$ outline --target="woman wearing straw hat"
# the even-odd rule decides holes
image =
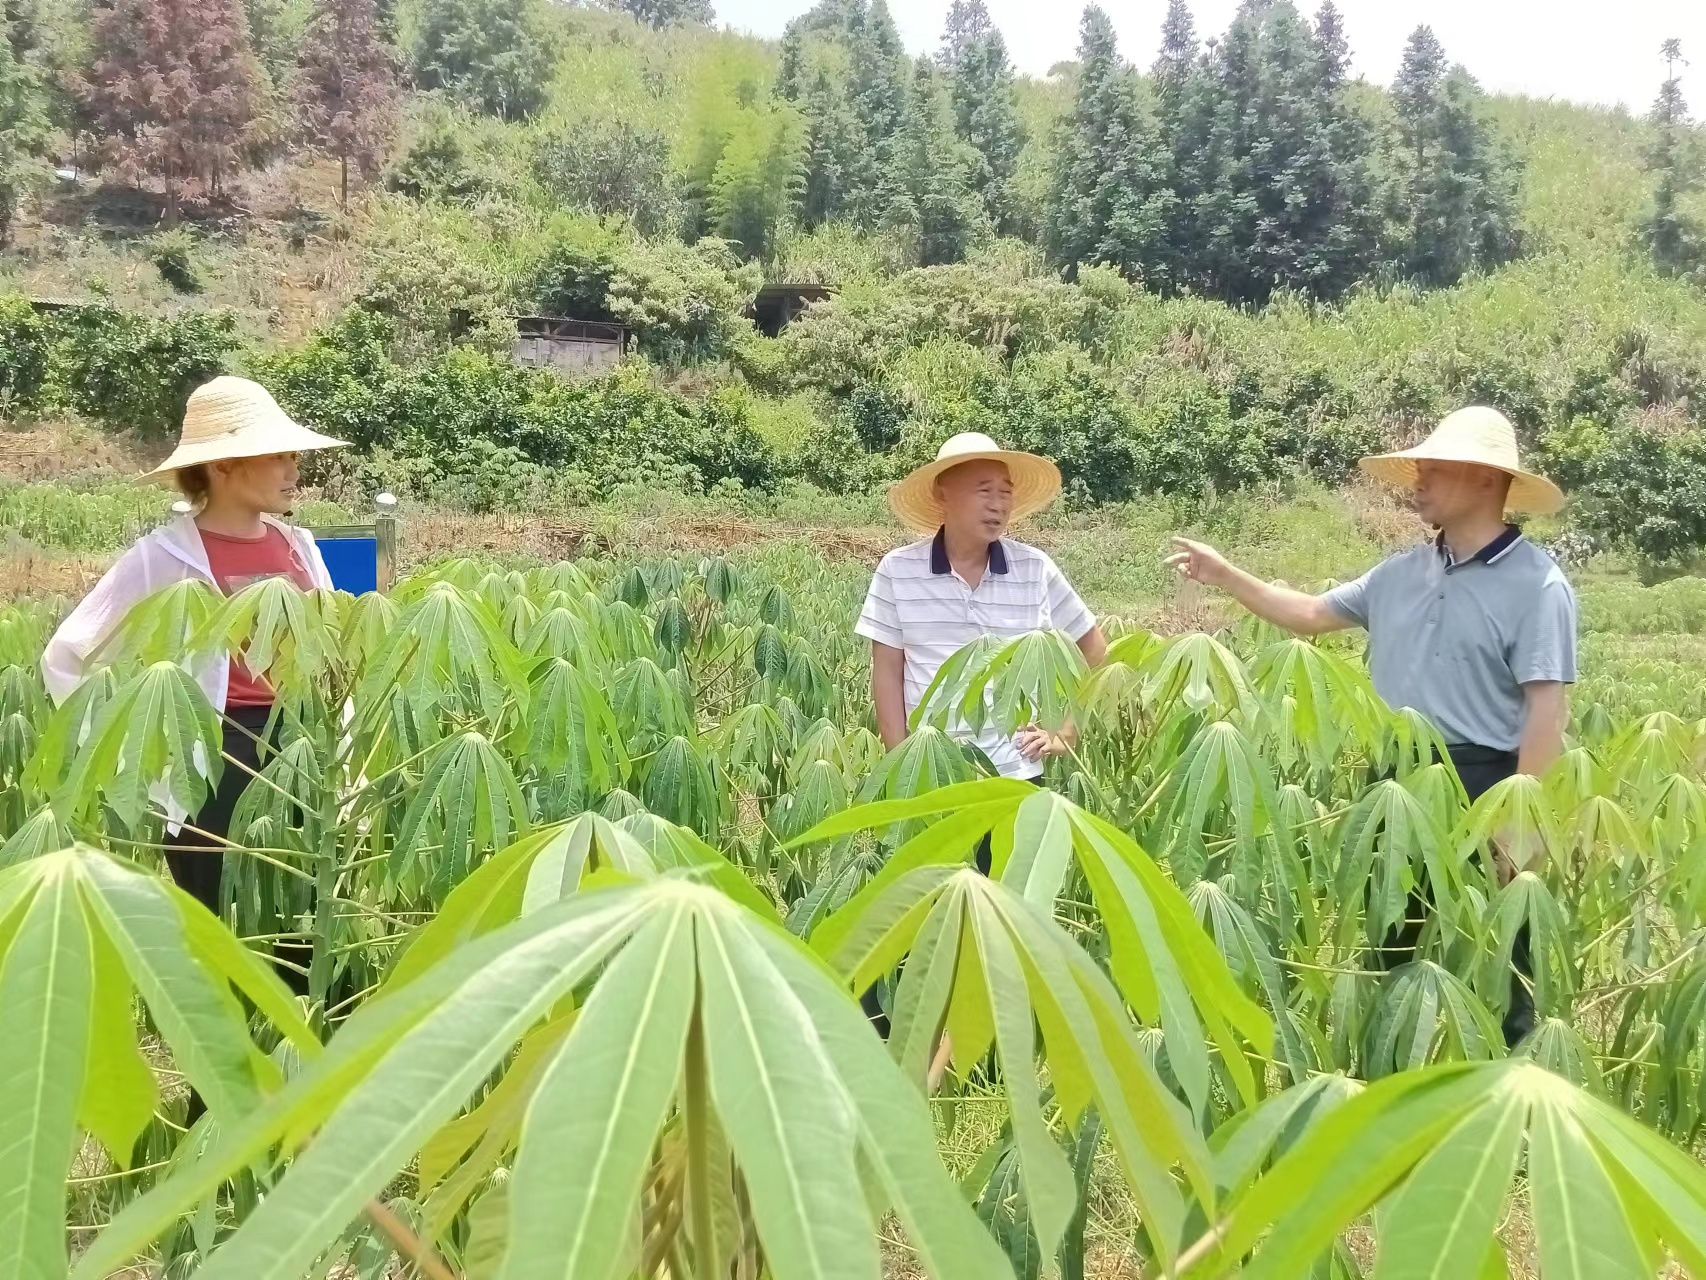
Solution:
[[[1313,635],[1359,625],[1369,632],[1369,668],[1374,687],[1390,705],[1420,710],[1438,727],[1471,800],[1514,773],[1541,774],[1560,756],[1567,719],[1566,688],[1576,680],[1577,605],[1573,591],[1555,562],[1504,519],[1507,510],[1547,514],[1561,509],[1565,497],[1553,482],[1522,468],[1512,424],[1495,409],[1476,405],[1450,414],[1420,446],[1361,460],[1361,468],[1376,479],[1409,490],[1418,515],[1439,532],[1433,542],[1394,555],[1357,579],[1318,596],[1260,581],[1203,544],[1176,537],[1170,563],[1185,577],[1222,588],[1257,616],[1295,633]],[[1533,1005],[1525,983],[1515,979],[1504,1030],[1512,1045],[1533,1025]],[[1388,941],[1382,958],[1390,964],[1411,957],[1422,926],[1415,920]],[[1517,968],[1527,973],[1526,934],[1518,939]]]
[[[179,445],[148,477],[169,476],[195,509],[148,533],[126,551],[52,636],[41,660],[45,682],[55,702],[63,702],[91,671],[102,645],[137,602],[174,583],[195,577],[229,595],[259,579],[283,575],[304,590],[332,588],[328,571],[311,535],[276,519],[291,509],[298,478],[297,455],[307,451],[341,447],[346,443],[316,433],[292,421],[263,387],[246,379],[222,375],[189,396]],[[202,662],[191,670],[223,720],[223,752],[229,761],[215,793],[190,821],[170,804],[167,861],[174,880],[215,913],[220,909],[221,852],[235,803],[258,765],[257,750],[272,710],[274,695],[263,673],[252,672],[235,653]]]

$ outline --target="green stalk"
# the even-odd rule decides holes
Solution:
[[[321,1012],[316,1015],[323,1021],[330,988],[332,957],[331,936],[335,915],[338,874],[337,845],[338,798],[335,789],[328,787],[321,810],[314,820],[315,833],[309,845],[317,850],[314,859],[316,891],[309,976],[309,996],[312,1007]]]
[[[696,1008],[689,1030],[686,1053],[683,1112],[686,1141],[686,1188],[691,1218],[689,1224],[695,1270],[708,1276],[716,1257],[710,1195],[709,1126],[706,1065],[700,1015]]]

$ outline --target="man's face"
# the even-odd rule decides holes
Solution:
[[[1013,488],[1006,465],[996,460],[976,460],[953,467],[937,478],[936,487],[943,509],[945,525],[955,533],[994,541],[1006,531],[1013,505]]]
[[[1491,468],[1465,463],[1428,460],[1419,460],[1417,464],[1417,481],[1412,497],[1412,504],[1420,517],[1433,527],[1441,527],[1480,510],[1502,493],[1505,482],[1503,474]]]
[[[234,498],[253,509],[270,514],[287,514],[294,505],[299,478],[297,453],[283,453],[228,461],[213,464],[218,474],[217,483]]]

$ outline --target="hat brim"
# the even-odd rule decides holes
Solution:
[[[1061,474],[1053,462],[1034,454],[1009,450],[971,452],[935,460],[916,469],[890,488],[887,499],[890,510],[903,525],[916,533],[932,533],[943,524],[943,508],[935,490],[935,482],[945,472],[963,464],[983,460],[999,461],[1007,467],[1014,491],[1011,521],[1018,521],[1050,504],[1063,488]]]
[[[1422,460],[1459,462],[1500,471],[1511,477],[1512,481],[1506,503],[1508,510],[1541,515],[1556,513],[1566,505],[1566,496],[1557,485],[1541,476],[1516,468],[1495,464],[1480,458],[1443,456],[1437,453],[1407,450],[1399,452],[1365,457],[1359,461],[1359,468],[1372,478],[1395,487],[1414,490],[1418,482],[1418,462]]]
[[[144,475],[143,479],[165,475],[189,467],[218,461],[349,447],[349,442],[322,435],[285,418],[228,437],[180,445],[167,459]]]

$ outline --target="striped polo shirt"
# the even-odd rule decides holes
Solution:
[[[1005,538],[990,544],[988,568],[975,589],[951,568],[941,530],[935,536],[889,552],[878,565],[855,630],[859,636],[904,651],[904,703],[909,719],[943,663],[952,653],[984,636],[1015,637],[1034,630],[1058,629],[1076,641],[1092,629],[1096,620],[1051,559],[1040,549]],[[1042,764],[1024,758],[1009,737],[990,726],[978,734],[963,725],[949,724],[950,735],[978,746],[1003,776],[1022,778],[1040,777]]]

